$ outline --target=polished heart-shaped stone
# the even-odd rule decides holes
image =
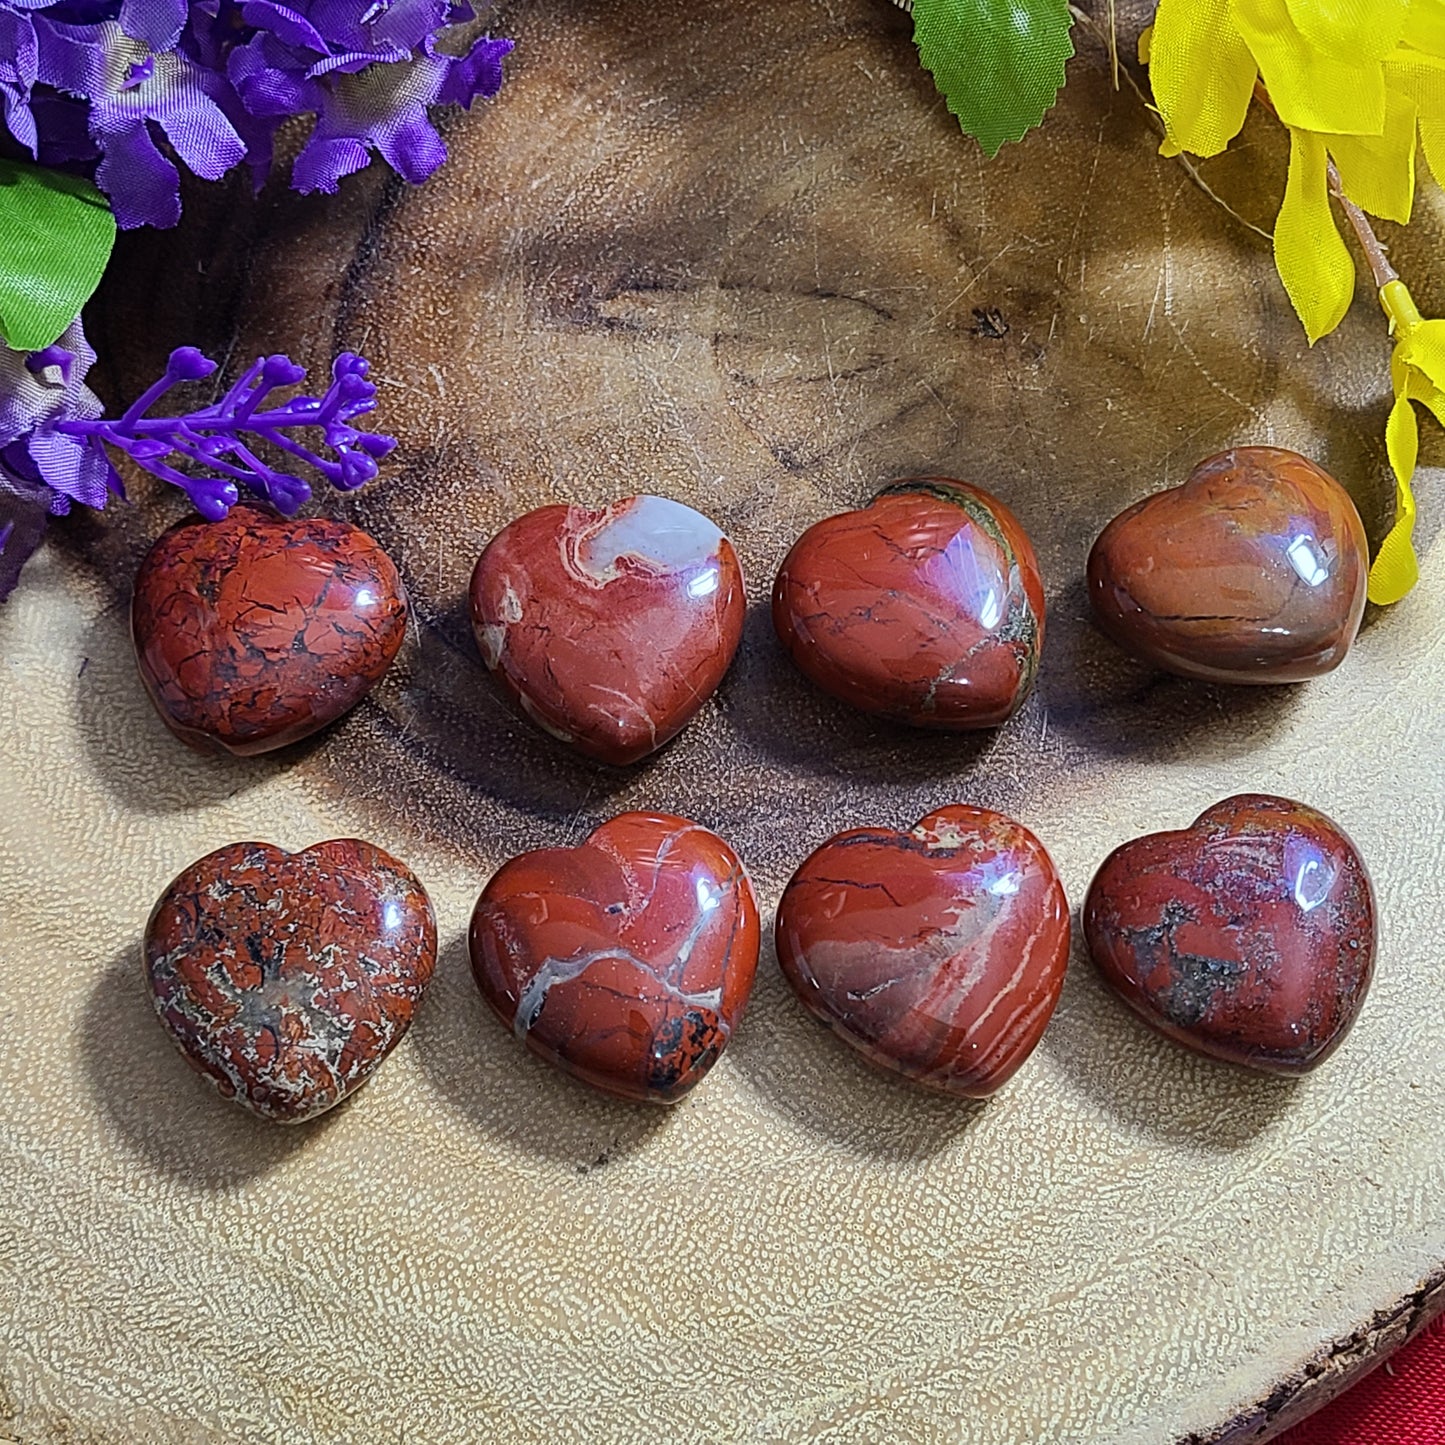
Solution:
[[[906,833],[887,828],[858,828],[834,836],[804,862],[785,889],[776,920],[777,953],[784,973],[803,1005],[875,1064],[935,1090],[976,1098],[992,1094],[1012,1076],[1036,1046],[1055,1008],[1064,978],[1071,940],[1068,905],[1057,871],[1040,841],[1024,826],[998,812],[967,806],[950,806],[929,814]]]
[[[1375,902],[1366,866],[1348,836],[1325,815],[1299,802],[1267,795],[1240,795],[1211,806],[1189,829],[1145,835],[1114,850],[1091,883],[1082,920],[1090,953],[1104,977],[1145,1021],[1164,1035],[1206,1054],[1274,1073],[1300,1074],[1318,1065],[1338,1046],[1358,1015],[1370,982],[1376,945]]]
[[[426,892],[408,868],[379,848],[361,840],[332,840],[295,853],[258,841],[230,844],[193,863],[167,888],[151,914],[144,940],[144,972],[157,1015],[189,1062],[223,1094],[264,1117],[282,1123],[302,1122],[328,1110],[365,1083],[406,1031],[436,963],[436,928]]]
[[[140,566],[132,599],[132,634],[142,679],[162,718],[181,739],[198,748],[250,756],[281,747],[314,733],[352,708],[386,672],[404,639],[408,606],[398,570],[377,541],[359,528],[335,520],[285,518],[253,505],[238,505],[220,522],[189,518],[161,535]]]
[[[746,603],[740,564],[731,543],[707,517],[676,501],[645,495],[626,498],[602,510],[556,504],[530,512],[508,524],[492,539],[476,565],[470,591],[473,628],[484,662],[525,715],[559,740],[614,766],[636,762],[676,736],[721,682],[741,639]]]
[[[1096,540],[1088,564],[1088,589],[1100,627],[1122,647],[1158,667],[1192,678],[1229,683],[1289,683],[1325,674],[1342,662],[1359,629],[1366,598],[1369,553],[1362,523],[1350,496],[1332,476],[1298,453],[1274,447],[1239,447],[1202,461],[1181,486],[1145,498],[1116,517]]]
[[[1034,549],[1018,520],[1000,500],[980,488],[947,478],[922,478],[892,483],[864,508],[823,519],[809,528],[791,549],[777,575],[771,611],[776,632],[796,666],[817,686],[859,709],[923,727],[952,730],[997,727],[1018,708],[1033,684],[1044,636],[1045,601]]]
[[[601,825],[578,847],[535,850],[512,859],[493,876],[475,906],[470,933],[471,962],[480,991],[507,1027],[540,1056],[599,1089],[627,1099],[670,1104],[685,1095],[716,1062],[738,1021],[754,981],[759,947],[759,919],[753,892],[741,862],[724,841],[696,823],[671,815],[627,812]]]

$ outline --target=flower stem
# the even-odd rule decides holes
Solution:
[[[1387,253],[1364,212],[1342,192],[1339,172],[1332,159],[1326,168],[1330,193],[1339,204],[1354,232],[1370,267],[1377,289],[1383,289],[1388,283],[1399,280],[1398,273],[1389,261]]]

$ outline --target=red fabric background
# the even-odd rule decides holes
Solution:
[[[1340,1398],[1278,1437],[1277,1445],[1445,1445],[1445,1317],[1441,1318]]]

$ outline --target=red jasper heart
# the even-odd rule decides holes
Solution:
[[[474,910],[470,935],[471,964],[481,992],[505,1024],[540,1056],[600,1089],[628,1099],[672,1103],[692,1088],[717,1060],[739,1018],[754,980],[759,946],[759,916],[750,883],[735,853],[714,833],[677,816],[628,812],[600,826],[580,847],[536,850],[510,860],[489,881]]]
[[[1023,825],[990,810],[954,805],[929,814],[907,833],[879,827],[837,834],[808,858],[789,883],[778,910],[776,929],[779,961],[804,1005],[874,1063],[928,1087],[973,1098],[992,1094],[1018,1069],[1039,1041],[1057,1003],[1067,964],[1070,935],[1068,905],[1057,871],[1041,843]]]
[[[717,688],[741,640],[746,603],[741,570],[732,544],[709,519],[680,503],[656,496],[636,496],[600,510],[554,504],[515,519],[489,543],[475,569],[471,586],[472,625],[485,663],[524,713],[553,736],[604,762],[622,766],[639,760],[675,736]]]
[[[143,561],[136,580],[132,605],[132,631],[141,675],[153,702],[172,731],[194,747],[250,755],[272,750],[310,735],[351,709],[386,672],[404,639],[407,611],[405,593],[395,566],[377,541],[353,525],[325,519],[289,519],[243,504],[218,523],[189,518],[161,535]]]
[[[158,1017],[189,1062],[221,1092],[262,1116],[285,1124],[309,1119],[334,1106],[364,1083],[405,1033],[436,962],[436,930],[428,897],[411,870],[374,845],[360,840],[333,840],[293,854],[266,843],[236,843],[211,853],[182,871],[157,902],[145,931],[144,957],[147,982]]]
[[[1045,602],[1034,549],[1019,522],[997,497],[967,483],[944,478],[920,478],[889,485],[867,507],[819,521],[794,544],[776,578],[772,607],[775,630],[795,664],[817,686],[857,708],[923,727],[954,730],[999,726],[1020,706],[1033,683],[1044,636]]]
[[[1317,1066],[1337,1047],[1357,1017],[1371,979],[1376,942],[1375,902],[1367,869],[1349,837],[1325,815],[1295,801],[1264,795],[1241,795],[1224,800],[1204,812],[1188,830],[1150,834],[1119,847],[1106,861],[1091,884],[1083,916],[1089,951],[1104,977],[1147,1023],[1171,1039],[1218,1058],[1272,1072],[1298,1074]]]
[[[1154,664],[1184,676],[1225,683],[1262,684],[1300,681],[1328,672],[1342,661],[1358,632],[1366,599],[1368,551],[1363,525],[1348,492],[1332,477],[1300,454],[1274,447],[1240,447],[1202,461],[1181,486],[1145,498],[1116,517],[1095,542],[1088,564],[1089,595],[1100,625],[1119,645]]]

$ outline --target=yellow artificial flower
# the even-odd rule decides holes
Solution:
[[[1397,485],[1396,519],[1373,561],[1369,579],[1369,600],[1379,604],[1391,604],[1401,599],[1418,581],[1418,563],[1412,540],[1416,510],[1411,484],[1418,457],[1418,427],[1413,402],[1424,404],[1445,426],[1445,320],[1423,320],[1404,283],[1394,279],[1381,288],[1380,299],[1397,340],[1390,365],[1395,399],[1386,427],[1387,452]]]
[[[1445,174],[1445,0],[1161,0],[1148,44],[1151,83],[1166,129],[1164,154],[1218,155],[1239,132],[1259,81],[1291,138],[1289,177],[1275,232],[1276,267],[1312,344],[1340,324],[1354,290],[1354,262],[1340,235],[1329,203],[1328,166],[1333,160],[1343,194],[1373,215],[1405,224],[1410,217],[1414,195],[1417,139],[1437,177]]]
[[[1337,228],[1330,192],[1340,195],[1370,259],[1396,342],[1391,364],[1394,401],[1386,427],[1387,452],[1397,484],[1396,518],[1370,569],[1369,597],[1379,605],[1399,601],[1418,581],[1418,563],[1412,541],[1416,510],[1411,486],[1418,456],[1417,402],[1445,425],[1445,320],[1423,320],[1404,286],[1389,267],[1360,211],[1403,224],[1409,221],[1415,193],[1417,144],[1436,180],[1445,185],[1445,0],[1160,0],[1154,24],[1140,42],[1166,133],[1162,153],[1212,156],[1224,150],[1242,128],[1252,99],[1259,93],[1290,131],[1290,168],[1273,238],[1276,268],[1312,344],[1338,326],[1353,298],[1356,266]]]

